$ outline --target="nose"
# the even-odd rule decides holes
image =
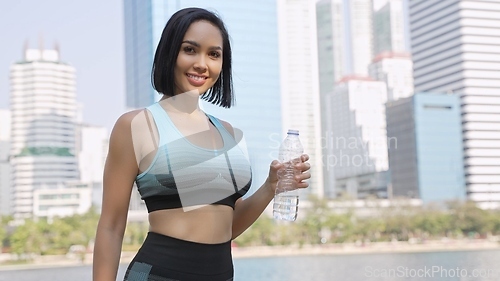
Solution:
[[[207,69],[206,58],[202,55],[200,55],[194,65],[194,68],[197,72],[202,73],[206,71]]]

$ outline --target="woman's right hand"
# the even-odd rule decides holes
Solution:
[[[307,161],[309,160],[309,155],[303,153],[300,158],[301,162],[295,165],[295,167],[298,171],[295,177],[296,183],[296,188],[306,188],[310,185],[306,180],[312,176],[309,171],[311,166]],[[278,160],[274,160],[270,165],[269,174],[267,180],[268,185],[274,195],[277,186],[278,180],[278,176],[280,172],[284,166],[283,163],[279,162]]]

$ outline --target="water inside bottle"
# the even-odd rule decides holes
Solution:
[[[278,171],[279,180],[278,183],[278,189],[281,190],[285,191],[292,190],[296,188],[296,185],[295,176],[300,174],[300,171],[295,168],[295,164],[300,163],[300,160],[294,159],[294,160],[286,162],[283,163],[283,168]]]
[[[299,200],[299,196],[293,195],[277,194],[274,199],[273,210],[273,217],[276,219],[290,221],[295,221],[297,217],[298,205]]]

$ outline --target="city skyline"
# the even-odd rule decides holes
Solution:
[[[208,246],[204,230],[209,226],[225,226],[234,260],[234,275],[243,280],[284,279],[329,280],[333,277],[345,280],[391,277],[404,267],[406,280],[421,274],[421,268],[433,268],[432,276],[494,280],[500,275],[496,260],[500,257],[500,17],[500,0],[258,0],[254,1],[202,0],[118,0],[104,1],[27,0],[0,2],[0,32],[4,41],[0,53],[0,255],[0,278],[50,280],[69,276],[76,281],[94,278],[103,243],[105,250],[121,248],[121,254],[115,254],[116,278],[136,275],[137,255],[145,237],[175,234],[174,240]],[[236,103],[229,110],[200,100],[200,108],[211,123],[220,137],[192,134],[192,123],[183,114],[171,114],[170,109],[152,103],[163,97],[151,87],[151,57],[164,26],[173,13],[185,7],[202,7],[219,15],[228,30],[232,53],[232,76]],[[275,171],[268,165],[276,158],[287,129],[299,129],[304,152],[309,155],[308,188],[299,191],[299,213],[296,223],[283,223],[271,215],[280,196],[270,197],[279,189],[281,177],[274,185]],[[196,21],[181,41],[196,44],[189,68],[198,71],[205,51],[215,48],[197,29],[192,41],[190,33],[202,24],[205,31],[214,29]],[[130,110],[152,108],[153,122],[131,120],[131,137],[118,126],[109,140],[115,121]],[[257,195],[239,204],[221,199],[246,184],[245,200],[263,184]],[[115,228],[120,245],[101,241],[99,232]],[[164,222],[161,212],[178,213],[183,218],[196,218],[177,228],[176,216]],[[140,264],[151,277],[160,271],[154,264]],[[291,270],[277,271],[280,266],[289,266],[291,258],[301,259]],[[226,130],[213,116],[229,122],[235,130]],[[180,60],[171,62],[178,82]],[[167,45],[168,50],[181,53],[188,50]],[[178,196],[180,206],[172,203],[168,194]],[[223,58],[227,64],[227,44],[223,44]],[[131,179],[123,173],[136,177],[130,194]],[[151,145],[144,145],[143,136],[149,137]],[[212,139],[211,147],[201,145]],[[332,260],[332,254],[345,261]],[[180,214],[195,209],[195,214]]]
[[[415,77],[416,90],[426,92],[433,89],[422,88],[423,82],[433,83],[442,82],[431,79],[422,79],[422,54],[426,54],[422,49],[426,45],[419,41],[425,39],[420,39],[419,22],[415,12],[410,11],[413,34],[412,42],[413,58],[406,52],[399,52],[398,49],[405,50],[397,46],[402,42],[401,29],[401,17],[395,21],[399,27],[388,29],[389,24],[386,6],[380,10],[384,16],[379,22],[383,30],[376,34],[378,29],[370,26],[370,17],[356,23],[352,22],[352,18],[360,18],[352,15],[365,14],[372,8],[373,0],[361,0],[357,2],[353,0],[326,0],[318,1],[317,10],[324,12],[320,18],[319,11],[316,23],[324,29],[317,33],[317,42],[311,45],[300,42],[300,38],[311,38],[305,35],[314,29],[315,22],[304,19],[299,29],[296,25],[301,21],[286,20],[282,15],[289,14],[290,20],[300,13],[304,15],[308,9],[304,3],[310,4],[314,2],[301,2],[305,6],[296,6],[290,5],[287,9],[282,5],[274,6],[276,2],[258,2],[262,5],[254,3],[247,3],[244,9],[239,6],[228,5],[215,1],[207,6],[202,1],[192,0],[180,0],[169,2],[153,2],[171,6],[164,13],[170,17],[171,13],[183,7],[200,5],[217,12],[225,20],[232,38],[234,61],[235,86],[236,94],[239,105],[236,110],[226,111],[207,105],[203,105],[202,109],[206,109],[208,113],[213,113],[221,119],[229,121],[235,126],[243,129],[250,144],[254,142],[249,148],[256,147],[262,151],[272,149],[274,145],[280,141],[280,134],[290,126],[301,126],[301,132],[306,132],[305,137],[311,139],[304,139],[304,143],[317,150],[322,146],[314,142],[323,140],[317,134],[317,129],[307,128],[311,124],[332,122],[337,125],[345,121],[345,128],[350,127],[354,130],[369,131],[369,125],[384,116],[383,110],[378,113],[363,117],[357,115],[363,111],[351,101],[351,95],[355,95],[358,87],[346,92],[350,98],[342,102],[348,101],[347,111],[339,115],[337,109],[340,101],[335,104],[331,101],[320,102],[323,107],[321,111],[327,112],[333,108],[337,115],[329,116],[324,116],[323,120],[319,120],[310,113],[316,113],[321,110],[313,110],[316,84],[308,81],[316,79],[315,61],[309,58],[316,56],[314,48],[316,44],[323,48],[323,57],[319,53],[319,84],[329,86],[333,89],[321,92],[321,96],[332,92],[338,94],[342,83],[351,80],[368,81],[360,84],[373,83],[377,82],[367,82],[373,79],[382,81],[386,83],[388,94],[382,94],[381,90],[367,89],[359,98],[365,101],[379,93],[384,97],[371,104],[366,104],[371,112],[387,101],[411,95],[413,91],[412,80],[409,76],[409,70],[413,68]],[[123,89],[129,87],[124,84],[116,83],[111,80],[121,76],[122,80],[127,70],[125,53],[129,54],[129,51],[125,48],[127,41],[122,38],[113,43],[117,50],[121,50],[121,55],[115,57],[121,60],[122,64],[111,64],[111,66],[122,67],[121,71],[110,71],[100,68],[98,64],[94,64],[92,73],[101,73],[99,79],[103,79],[108,82],[100,84],[94,81],[91,85],[99,87],[98,91],[92,92],[95,96],[88,94],[81,94],[81,85],[77,83],[76,87],[78,93],[77,97],[79,102],[78,109],[82,108],[84,118],[79,118],[83,123],[95,126],[102,126],[109,129],[119,115],[133,108],[126,105],[125,99],[126,95]],[[334,44],[330,47],[329,42],[345,33],[350,33],[346,40],[341,41],[356,42],[361,51],[363,45],[369,46],[373,43],[361,44],[357,38],[367,39],[366,33],[371,33],[370,37],[379,35],[380,51],[387,49],[388,52],[378,54],[369,52],[363,55],[356,51],[356,56],[360,58],[359,62],[354,61],[340,65],[338,62],[352,57],[352,54],[345,54],[345,49],[357,49],[354,45],[345,44],[340,47]],[[387,170],[386,157],[387,152],[384,148],[373,160],[380,162],[376,170],[363,171],[362,173],[348,174],[343,175],[339,170],[334,173],[325,172],[325,181],[329,180],[330,174],[335,174],[335,180],[345,180],[345,182],[327,183],[328,187],[336,188],[340,185],[344,186],[356,176],[359,182],[365,182],[367,173],[382,172]],[[94,56],[94,60],[103,63],[101,55],[105,54],[113,46],[107,46],[100,41],[93,39],[99,36],[89,29],[87,33],[92,33],[90,37],[78,32],[75,28],[70,27],[64,30],[73,30],[73,34],[86,38],[87,42],[99,42],[102,52],[98,53],[93,52],[94,44],[79,45],[80,55]],[[65,50],[62,42],[54,38],[53,42],[42,36],[37,41],[26,40],[20,50],[33,49],[46,49]],[[121,28],[121,33],[113,29],[109,34],[114,32],[117,37],[123,36],[127,29],[127,16],[123,17],[117,16],[116,21]],[[481,176],[494,168],[480,166],[471,168],[467,166],[465,176],[471,179],[478,179],[479,177],[469,177],[469,172],[473,170]],[[483,152],[475,149],[469,149],[469,145],[473,144],[482,146],[487,145],[492,145],[492,141],[474,140],[468,140],[464,149],[468,152]],[[265,165],[253,161],[252,165],[258,169],[263,169],[261,173],[255,173],[256,183],[261,182],[260,175],[266,175],[267,161]],[[346,137],[339,131],[339,127],[335,127],[331,124],[322,128],[322,132],[327,134],[333,132],[338,136]],[[248,12],[252,9],[262,9],[266,14],[265,20],[251,18],[250,15],[260,13]],[[257,158],[271,161],[272,151],[264,154],[253,151],[252,155]],[[60,58],[76,69],[76,77],[80,77],[80,67],[64,57],[64,50]],[[455,2],[474,10],[480,9],[481,6],[470,6],[472,2],[465,0],[455,0]],[[294,107],[307,111],[309,115],[302,118],[293,115]],[[320,67],[325,63],[333,65],[333,70],[340,70],[337,75],[333,75],[337,79],[332,79],[330,68]],[[466,114],[473,109],[477,111],[485,107],[478,107],[479,104],[473,104],[474,107],[468,106],[462,108]],[[260,109],[259,118],[269,118],[264,122],[260,122],[253,118],[255,113],[255,107]],[[131,41],[147,42],[146,50],[155,49],[156,45],[148,40],[137,40]],[[370,146],[374,141],[364,138],[371,155],[375,152],[375,148]],[[477,114],[493,113],[493,107],[489,106],[487,111],[473,112],[475,118]],[[385,122],[378,122],[376,128],[382,133],[385,128]],[[310,99],[298,100],[301,92],[310,94]],[[11,11],[22,9],[24,5],[9,5]],[[141,77],[146,77],[149,71],[143,66],[140,72]],[[77,22],[85,23],[86,19],[67,22],[69,26]],[[476,52],[486,56],[486,53],[474,50],[467,50],[467,54]],[[274,114],[280,115],[281,110],[282,122],[280,127],[275,125],[281,121]],[[391,3],[408,3],[404,0],[391,0]],[[288,96],[297,95],[293,98],[294,104],[288,102]],[[410,8],[418,6],[420,10],[423,6],[411,2]],[[323,159],[315,155],[309,150],[305,150],[316,159]],[[119,12],[127,15],[127,10],[122,6]],[[288,25],[293,28],[293,32],[288,32],[286,28],[282,28]],[[432,40],[432,44],[441,44],[441,39]],[[402,85],[390,85],[390,81],[397,81]],[[253,116],[248,120],[240,120],[242,116]],[[466,28],[464,32],[476,32],[475,29]],[[437,93],[450,93],[449,89],[445,91],[438,89]],[[154,22],[164,21],[164,16],[160,19],[153,18]],[[14,59],[12,64],[19,63],[23,59]],[[277,72],[277,62],[279,56],[280,71]],[[117,102],[116,96],[123,98],[122,103]],[[392,38],[400,38],[392,43],[387,42]],[[256,38],[254,42],[249,43],[247,38]],[[83,77],[88,77],[88,70],[84,70]],[[345,23],[338,25],[337,21],[345,19]],[[476,133],[477,129],[469,129],[465,131]],[[327,29],[331,26],[336,31],[332,33]],[[114,88],[114,91],[106,91],[105,87]],[[104,107],[103,111],[94,105],[97,104]],[[325,167],[324,163],[320,163],[315,167]],[[496,181],[492,181],[488,187],[489,190]],[[395,10],[395,14],[402,13],[401,9]],[[279,39],[279,44],[269,37]],[[265,37],[276,33],[280,36]],[[278,21],[278,29],[270,28],[276,25]],[[328,157],[332,153],[323,151]],[[338,59],[339,55],[344,55],[343,59]],[[248,58],[252,58],[252,63],[248,63]],[[371,78],[367,77],[368,69],[370,73]],[[482,92],[473,95],[486,95]],[[350,29],[346,29],[342,26],[350,26]],[[357,32],[351,34],[351,30],[357,30]],[[312,41],[309,39],[302,39],[306,42]],[[391,43],[392,47],[383,46]],[[439,5],[431,9],[439,9]],[[374,182],[378,179],[373,175]],[[371,61],[365,58],[371,56]],[[437,64],[432,67],[442,67]],[[445,72],[436,72],[436,74],[442,74]],[[483,80],[488,77],[478,77]],[[279,108],[279,98],[282,102]],[[352,120],[346,118],[352,115]],[[127,75],[125,80],[130,81]],[[282,0],[283,4],[289,2]],[[344,7],[336,5],[341,3]],[[399,82],[406,81],[404,85]],[[117,115],[111,114],[113,110]],[[479,120],[484,123],[486,119]],[[338,16],[341,11],[343,16]],[[88,102],[82,101],[89,98]],[[52,4],[58,1],[52,0]],[[159,32],[157,27],[155,34]],[[257,47],[251,45],[257,43]],[[482,185],[477,187],[486,188]],[[6,93],[13,91],[9,89]],[[98,121],[89,120],[93,118]],[[331,190],[335,192],[338,194],[337,190]],[[108,96],[102,93],[109,93]],[[481,181],[487,178],[482,177]],[[267,8],[263,8],[264,3]],[[262,24],[267,20],[267,24]],[[482,85],[476,87],[486,87]],[[271,120],[275,123],[267,122]],[[488,138],[494,136],[490,134]],[[278,72],[280,77],[277,79]],[[294,5],[298,3],[293,1]],[[280,21],[280,12],[282,17]],[[267,106],[261,109],[263,105]],[[261,139],[252,139],[257,137]],[[310,26],[305,23],[309,22]],[[320,197],[322,192],[319,192]]]
[[[0,55],[0,109],[8,109],[10,88],[9,83],[9,71],[10,65],[23,59],[23,51],[26,45],[30,48],[39,48],[41,44],[46,49],[53,49],[57,43],[61,54],[61,60],[76,68],[76,75],[77,101],[83,105],[83,121],[93,125],[104,126],[109,130],[120,115],[125,112],[124,51],[122,8],[122,0],[73,2],[59,0],[37,1],[29,0],[20,2],[4,1],[0,4],[0,32],[6,44],[2,44]]]
[[[0,51],[0,109],[9,109],[9,68],[11,64],[22,59],[22,51],[27,43],[30,48],[39,48],[41,40],[43,47],[51,49],[56,43],[60,46],[61,59],[77,69],[77,101],[83,105],[83,121],[88,124],[106,127],[109,131],[118,117],[123,113],[127,111],[125,99],[125,46],[123,19],[123,0],[102,1],[92,0],[81,2],[69,2],[62,0],[49,0],[45,1],[27,0],[22,2],[4,1],[0,4],[0,29],[4,42],[10,42],[1,46]],[[374,9],[380,8],[387,0],[373,0]]]

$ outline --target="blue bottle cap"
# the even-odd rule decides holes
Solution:
[[[299,130],[297,130],[289,129],[287,133],[288,134],[299,135]]]

